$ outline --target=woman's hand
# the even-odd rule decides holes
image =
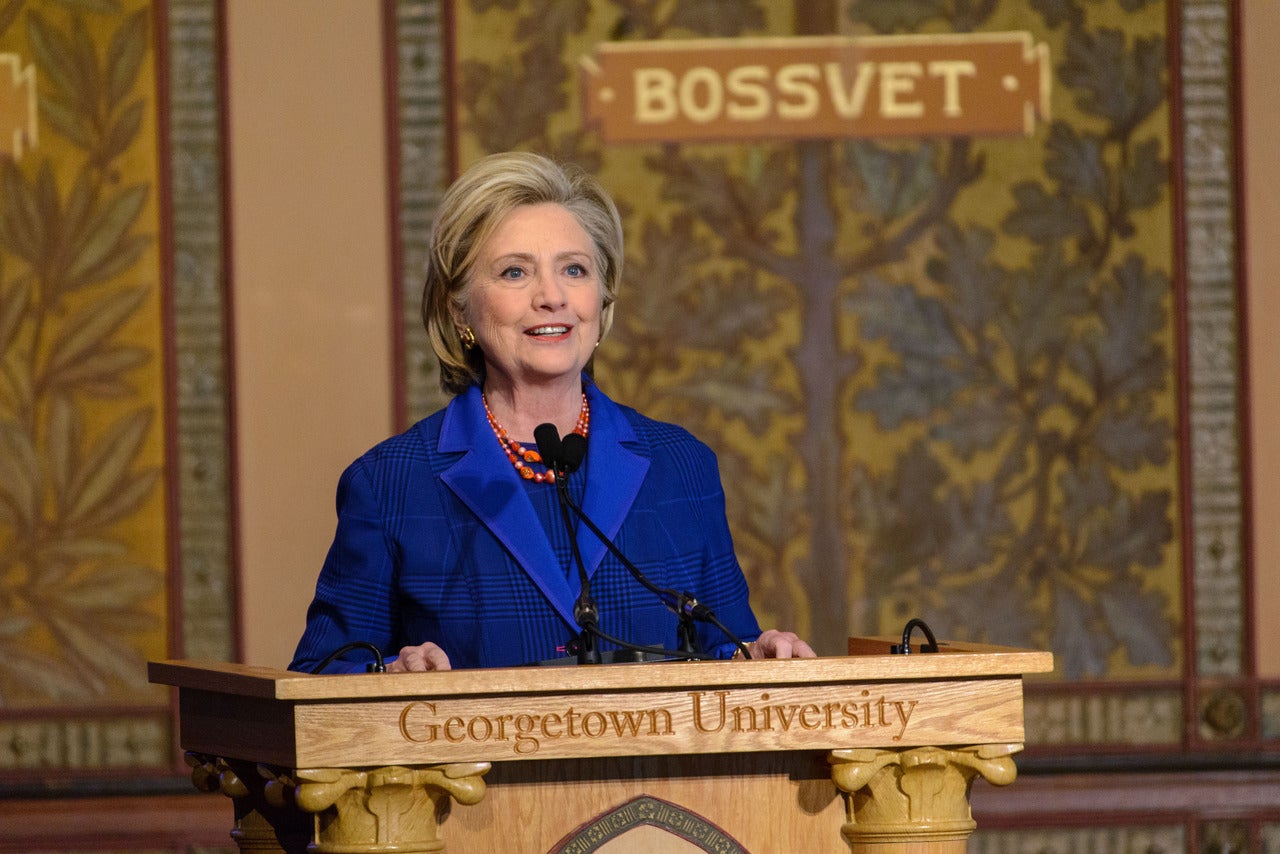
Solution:
[[[746,644],[753,659],[768,658],[817,658],[816,654],[808,644],[794,633],[771,629],[763,632],[755,641]]]
[[[417,646],[407,646],[401,649],[397,658],[387,665],[387,672],[417,672],[439,670],[450,670],[451,666],[448,656],[439,646],[432,642],[428,642]]]

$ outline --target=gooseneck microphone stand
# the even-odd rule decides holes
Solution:
[[[600,633],[598,609],[590,592],[590,580],[582,558],[570,515],[570,499],[568,493],[567,479],[568,471],[558,431],[553,424],[545,423],[535,428],[534,435],[536,444],[543,461],[554,474],[562,520],[568,535],[580,582],[580,591],[574,605],[574,618],[581,630],[576,640],[578,664],[600,664],[601,658],[597,641]]]
[[[750,652],[742,641],[722,623],[709,607],[701,603],[691,594],[657,586],[637,567],[631,562],[570,497],[566,486],[561,494],[562,510],[566,504],[627,570],[638,583],[651,592],[678,617],[677,650],[672,651],[634,645],[604,635],[597,630],[596,634],[621,647],[642,652],[666,654],[685,659],[698,659],[707,658],[698,640],[695,621],[706,622],[718,628],[743,654],[745,658],[751,658]],[[586,455],[586,440],[580,434],[570,433],[559,444],[559,461],[567,473],[575,471]],[[554,425],[542,425],[554,433]],[[561,477],[557,472],[557,484],[561,484]]]

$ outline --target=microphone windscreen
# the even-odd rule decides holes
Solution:
[[[561,445],[562,460],[566,473],[572,473],[582,464],[587,448],[586,439],[580,434],[575,432],[565,436]]]
[[[544,464],[549,468],[554,468],[561,462],[562,445],[558,430],[553,423],[544,423],[537,426],[534,431],[534,438],[540,455]]]

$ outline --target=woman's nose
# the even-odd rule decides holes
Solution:
[[[566,291],[562,282],[553,274],[538,272],[536,279],[536,286],[534,296],[535,304],[555,307],[563,306],[567,302]]]

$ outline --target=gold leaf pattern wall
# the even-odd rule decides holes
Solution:
[[[146,2],[0,3],[0,53],[32,79],[37,121],[18,145],[0,155],[0,709],[164,705],[165,694],[146,684],[145,661],[165,655],[167,623],[164,575],[169,538],[163,471],[166,454],[164,339],[159,215],[160,169],[156,124],[154,20]]]
[[[909,616],[923,616],[940,635],[1055,650],[1067,679],[1178,679],[1182,668],[1180,510],[1172,217],[1166,4],[1147,0],[939,3],[932,0],[855,0],[851,2],[457,2],[456,6],[457,148],[461,165],[491,151],[526,147],[577,163],[599,174],[623,207],[629,244],[615,331],[598,353],[597,374],[607,392],[653,416],[683,423],[719,452],[735,539],[763,623],[795,627],[828,653],[840,652],[847,634],[897,632]],[[945,138],[698,144],[608,145],[582,126],[575,64],[601,43],[627,40],[1024,31],[1051,50],[1053,117],[1024,139]]]

